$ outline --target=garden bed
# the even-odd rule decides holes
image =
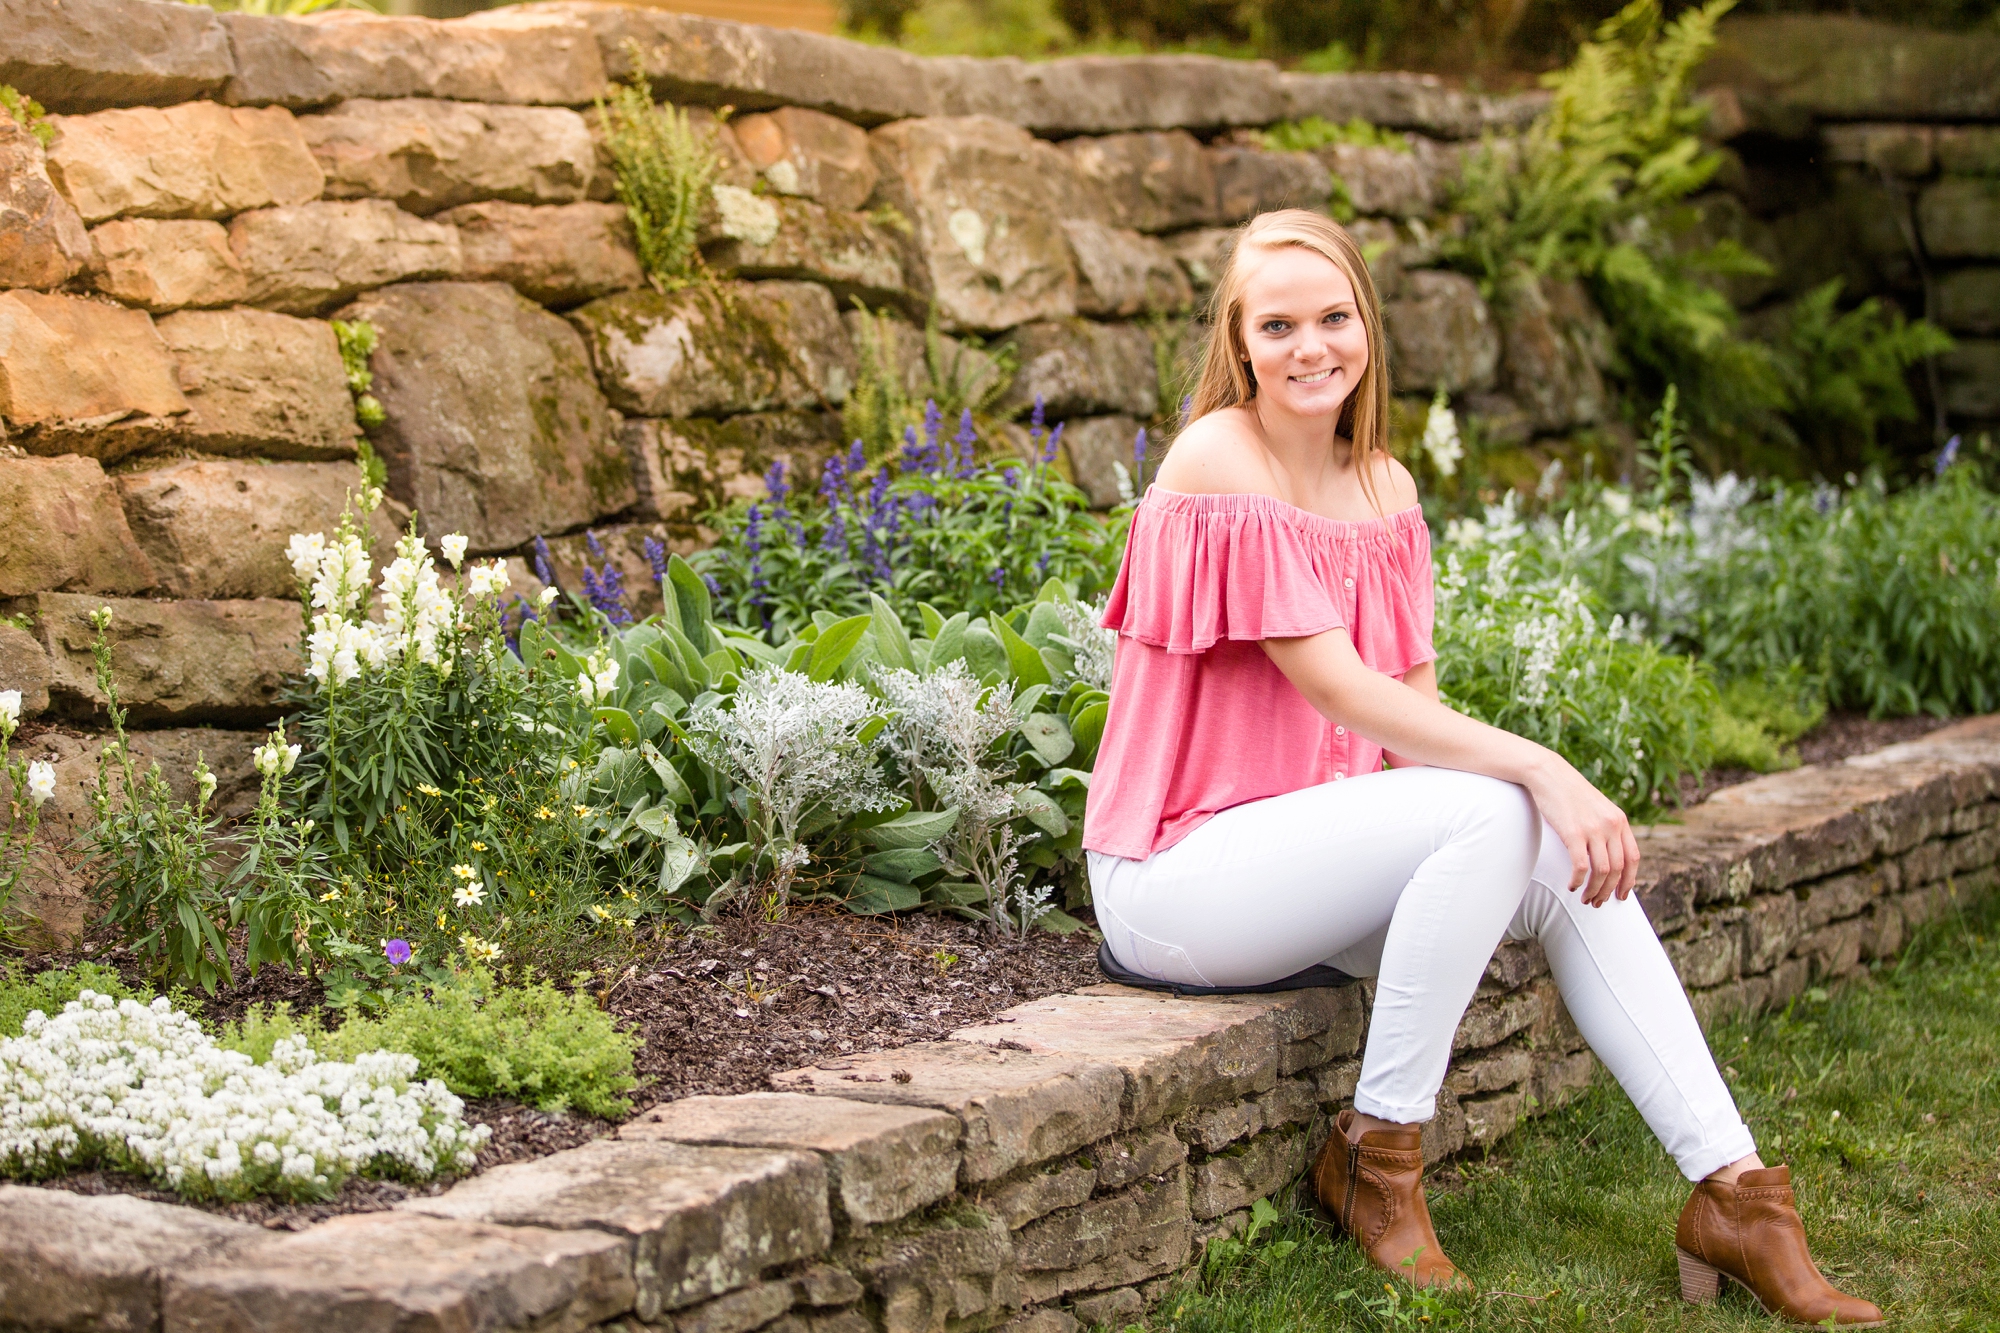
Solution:
[[[779,924],[727,916],[710,928],[672,933],[645,946],[618,975],[593,988],[601,1005],[644,1040],[635,1061],[634,1113],[683,1096],[763,1091],[774,1073],[836,1060],[839,1056],[943,1038],[1013,1006],[1098,982],[1094,935],[1036,932],[1024,941],[1001,941],[981,925],[927,914],[866,918],[804,905]],[[480,1152],[478,1171],[559,1151],[607,1134],[615,1123],[574,1112],[543,1112],[503,1098],[467,1100],[466,1119],[490,1125],[494,1135]],[[300,1229],[333,1215],[382,1211],[414,1195],[439,1193],[445,1184],[413,1186],[355,1177],[327,1201],[297,1204],[272,1199],[194,1204],[222,1215],[279,1229]],[[211,1023],[237,1021],[259,1004],[289,1004],[302,1011],[324,1008],[317,981],[277,969],[268,969],[197,1004],[194,1012]],[[189,1201],[125,1173],[89,1170],[43,1183],[82,1194],[123,1193],[167,1203]],[[92,942],[30,960],[31,971],[98,960],[142,980],[130,951]]]

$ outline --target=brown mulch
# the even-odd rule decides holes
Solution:
[[[1828,763],[1921,737],[1960,719],[1926,715],[1876,720],[1862,714],[1830,714],[1819,726],[1799,739],[1795,747],[1802,765]],[[1680,804],[1685,809],[1718,791],[1765,775],[1749,769],[1728,767],[1682,777],[1680,785]]]
[[[766,1088],[770,1075],[840,1055],[937,1039],[1014,1005],[1103,980],[1095,966],[1096,939],[1090,931],[1063,937],[1037,932],[1024,942],[1006,942],[981,925],[930,915],[862,918],[834,909],[794,909],[789,920],[775,925],[739,918],[720,922],[714,931],[678,934],[647,960],[633,966],[611,986],[606,1006],[645,1036],[636,1070],[647,1085],[634,1099],[642,1106],[695,1094],[727,1094]]]
[[[925,915],[907,919],[856,917],[838,909],[795,907],[788,920],[775,924],[739,917],[661,937],[599,994],[600,1003],[644,1038],[635,1070],[643,1086],[632,1094],[635,1111],[682,1096],[764,1090],[771,1074],[845,1054],[940,1038],[1014,1005],[1099,981],[1092,931],[1061,937],[1039,931],[1023,942],[1006,942],[976,923]],[[506,1099],[467,1099],[466,1118],[493,1129],[476,1169],[540,1157],[602,1136],[613,1124],[576,1113],[543,1112]],[[303,1204],[271,1200],[192,1202],[199,1209],[275,1229],[302,1229],[334,1215],[386,1210],[406,1198],[442,1192],[449,1182],[418,1185],[354,1178],[329,1200]],[[236,1021],[253,1005],[284,1002],[305,1010],[324,1002],[318,981],[271,967],[250,978],[203,1002],[200,1016],[211,1021]],[[163,1203],[190,1202],[126,1173],[90,1170],[39,1183],[81,1194],[123,1193]],[[32,959],[35,970],[96,959],[142,982],[136,959],[100,933],[71,950]]]

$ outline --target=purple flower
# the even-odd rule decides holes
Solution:
[[[1009,466],[1004,469],[1002,473],[1003,483],[1009,488],[1017,487],[1020,477],[1020,471],[1017,467]]]
[[[539,533],[533,540],[534,566],[537,576],[544,585],[551,587],[559,587],[554,571],[551,554],[545,539]]]
[[[1064,431],[1065,423],[1058,423],[1050,433],[1042,458],[1043,464],[1052,463],[1056,457],[1060,441]]]
[[[1134,451],[1135,473],[1134,483],[1137,490],[1143,491],[1145,467],[1148,449],[1147,430],[1141,426],[1135,434]]]
[[[997,566],[987,576],[997,589],[1004,589],[1007,582],[1007,574],[1003,567]]]
[[[786,479],[786,459],[780,458],[772,463],[765,474],[765,483],[771,500],[774,506],[781,506],[789,492],[789,486]]]
[[[1045,424],[1045,406],[1043,396],[1038,392],[1035,397],[1031,414],[1031,434],[1039,434]]]
[[[962,478],[971,475],[975,469],[973,461],[977,439],[971,409],[963,409],[958,430],[952,439],[956,475]]]
[[[712,596],[721,596],[722,588],[718,579],[712,574],[704,573],[701,577],[706,587]]]
[[[642,548],[655,582],[664,587],[668,578],[668,551],[658,539],[649,536],[644,541]]]
[[[413,956],[413,951],[408,942],[400,938],[384,941],[383,951],[388,961],[394,966],[401,966],[407,964]]]
[[[1192,405],[1192,394],[1183,397],[1180,404],[1179,419],[1183,425],[1186,424]]]
[[[1047,571],[1051,558],[1052,552],[1044,551],[1038,559],[1036,568],[1038,584],[1047,581]]]
[[[1935,467],[1935,475],[1940,478],[1948,468],[1954,463],[1959,451],[1961,440],[1961,436],[1954,434],[1947,442],[1938,456]]]
[[[631,624],[633,617],[623,603],[623,575],[610,561],[594,531],[586,531],[586,545],[591,555],[602,567],[594,571],[588,560],[583,564],[581,577],[586,596],[593,606],[613,625]]]

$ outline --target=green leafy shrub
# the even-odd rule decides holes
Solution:
[[[1747,676],[1728,681],[1721,687],[1720,704],[1712,724],[1713,764],[1769,772],[1796,767],[1800,759],[1790,744],[1823,721],[1827,711],[1821,683],[1796,670],[1769,675]]]
[[[331,326],[335,334],[348,386],[354,401],[356,421],[367,430],[382,425],[386,418],[382,405],[371,393],[373,377],[368,361],[379,344],[379,333],[372,323],[366,320],[345,321],[333,320]],[[370,479],[370,484],[380,486],[381,482]]]
[[[1730,240],[1703,248],[1680,245],[1700,214],[1688,198],[1710,182],[1723,159],[1699,139],[1708,111],[1694,99],[1694,74],[1714,41],[1714,27],[1734,0],[1710,0],[1663,24],[1658,0],[1633,0],[1583,44],[1570,65],[1543,78],[1554,100],[1517,143],[1493,142],[1467,160],[1452,206],[1466,217],[1465,231],[1445,243],[1447,261],[1478,277],[1489,298],[1505,306],[1526,283],[1548,274],[1582,279],[1614,333],[1617,372],[1636,420],[1678,385],[1681,413],[1701,441],[1712,469],[1751,459],[1776,467],[1793,467],[1802,442],[1832,472],[1872,456],[1879,422],[1916,415],[1903,376],[1908,366],[1951,345],[1943,333],[1923,321],[1906,322],[1873,300],[1836,314],[1837,283],[1800,299],[1772,342],[1746,336],[1718,278],[1768,272],[1768,265]]]
[[[39,102],[9,85],[0,84],[0,111],[32,134],[44,148],[50,147],[54,139],[55,128],[44,120],[46,112]]]
[[[0,1038],[19,1035],[28,1012],[38,1010],[51,1017],[86,990],[120,999],[131,998],[146,1002],[153,998],[150,991],[130,987],[115,970],[87,961],[68,968],[54,968],[31,973],[19,961],[0,963]]]
[[[224,1028],[218,1043],[265,1061],[278,1041],[303,1034],[324,1059],[344,1060],[380,1048],[416,1056],[421,1077],[441,1079],[452,1092],[467,1097],[508,1097],[547,1111],[574,1110],[603,1118],[620,1118],[632,1109],[624,1094],[639,1086],[631,1071],[639,1038],[619,1030],[614,1020],[583,993],[565,993],[547,981],[525,976],[505,983],[475,964],[427,989],[391,998],[379,1015],[353,1014],[333,1030],[286,1010],[263,1006]]]
[[[1952,338],[1925,320],[1908,321],[1901,312],[1872,296],[1844,313],[1836,308],[1843,282],[1833,278],[1793,303],[1775,342],[1778,369],[1786,391],[1787,407],[1801,444],[1827,474],[1839,473],[1845,460],[1871,457],[1880,421],[1914,421],[1919,413],[1906,379],[1909,367],[1953,348]]]
[[[1710,760],[1709,725],[1720,701],[1706,670],[1650,641],[1604,603],[1575,573],[1564,570],[1559,533],[1535,532],[1513,521],[1509,505],[1492,510],[1481,540],[1444,553],[1438,575],[1436,642],[1441,697],[1455,709],[1554,749],[1631,815],[1650,817],[1674,802],[1680,776],[1701,770]]]
[[[1386,130],[1360,117],[1354,117],[1344,123],[1331,121],[1318,115],[1310,115],[1301,119],[1276,123],[1262,132],[1260,137],[1267,150],[1284,152],[1307,152],[1331,145],[1350,145],[1362,147],[1384,147],[1407,153],[1412,150],[1408,136],[1398,131]]]
[[[131,753],[107,636],[113,613],[106,606],[91,614],[96,685],[105,700],[113,735],[100,752],[90,798],[94,818],[81,839],[86,852],[85,866],[109,923],[120,928],[162,984],[186,980],[211,993],[232,976],[224,933],[228,923],[222,890],[223,858],[229,840],[221,833],[219,817],[208,807],[217,781],[198,753],[195,765],[196,799],[191,804],[176,799],[157,761],[140,775]]]
[[[678,290],[698,280],[704,271],[698,240],[700,218],[723,166],[713,131],[696,128],[685,109],[655,102],[642,53],[634,43],[631,50],[634,73],[632,82],[615,86],[609,101],[598,100],[597,109],[616,175],[615,190],[633,225],[641,266],[655,286],[664,291]]]
[[[1752,517],[1757,538],[1694,574],[1691,591],[1700,608],[1694,633],[1716,669],[1732,676],[1800,668],[1823,678],[1831,705],[1877,715],[1984,713],[2000,705],[2000,500],[1966,469],[1950,467],[1938,481],[1893,493],[1876,477],[1847,491],[1779,485]]]

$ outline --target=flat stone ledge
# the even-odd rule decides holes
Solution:
[[[633,1260],[628,1241],[606,1233],[481,1225],[391,1212],[337,1217],[304,1232],[272,1237],[231,1257],[231,1263],[171,1271],[164,1280],[161,1333],[420,1333],[471,1333],[531,1327],[538,1333],[575,1333],[633,1307]]]
[[[1158,993],[1106,986],[1090,988],[1095,993],[1052,996],[1004,1011],[994,1022],[954,1032],[952,1040],[989,1045],[1014,1043],[1034,1052],[1104,1060],[1116,1065],[1125,1080],[1118,1129],[1155,1125],[1198,1104],[1232,1100],[1273,1087],[1278,1079],[1279,1029],[1273,1012],[1284,1005],[1283,999],[1259,1004],[1244,996],[1230,1003],[1168,997]]]
[[[764,1269],[820,1254],[832,1240],[825,1169],[817,1155],[640,1141],[600,1140],[546,1157],[495,1168],[438,1196],[405,1201],[397,1207],[405,1214],[562,1231],[589,1230],[621,1237],[631,1247],[630,1272],[636,1288],[628,1305],[644,1320],[753,1282]]]
[[[1943,833],[1950,827],[1953,812],[2000,796],[2000,714],[1953,723],[1925,737],[1834,763],[1769,775],[1723,790],[1684,813],[1684,822],[1636,829],[1643,858],[1638,890],[1656,927],[1669,928],[1699,904],[1746,900],[1754,891],[1770,891],[1853,868]]]
[[[774,1075],[771,1082],[779,1089],[865,1101],[935,1108],[953,1113],[962,1123],[960,1182],[966,1186],[997,1179],[1018,1168],[1064,1155],[1112,1134],[1119,1126],[1125,1078],[1111,1062],[1032,1052],[1018,1042],[1013,1049],[998,1049],[1002,1036],[989,1045],[953,1041],[921,1043],[892,1050],[827,1061],[818,1066]]]
[[[261,1229],[192,1209],[145,1201],[126,1195],[87,1196],[56,1190],[0,1185],[0,1327],[63,1330],[144,1330],[160,1328],[162,1277],[167,1273],[231,1260],[267,1238]]]
[[[955,1187],[959,1166],[960,1121],[943,1111],[789,1093],[753,1093],[734,1096],[694,1096],[657,1106],[618,1130],[620,1140],[812,1151],[824,1158],[834,1201],[843,1217],[860,1225],[892,1221],[947,1196]]]
[[[1209,1238],[1241,1232],[1251,1205],[1296,1181],[1326,1131],[1326,1114],[1353,1095],[1369,985],[1268,996],[1183,999],[1105,984],[1019,1006],[949,1039],[839,1059],[774,1076],[775,1092],[668,1102],[585,1147],[495,1169],[391,1213],[344,1217],[283,1237],[172,1206],[0,1186],[0,1328],[197,1330],[599,1330],[603,1333],[895,1333],[1000,1327],[1035,1333],[1138,1312]],[[1746,783],[1645,836],[1663,866],[1646,887],[1680,886],[1664,943],[1702,1020],[1766,1007],[1888,955],[1953,901],[2000,887],[2000,715],[1967,721],[1886,751]],[[1424,1126],[1426,1160],[1490,1144],[1589,1086],[1595,1067],[1535,947],[1499,949],[1460,1029],[1436,1117]]]

